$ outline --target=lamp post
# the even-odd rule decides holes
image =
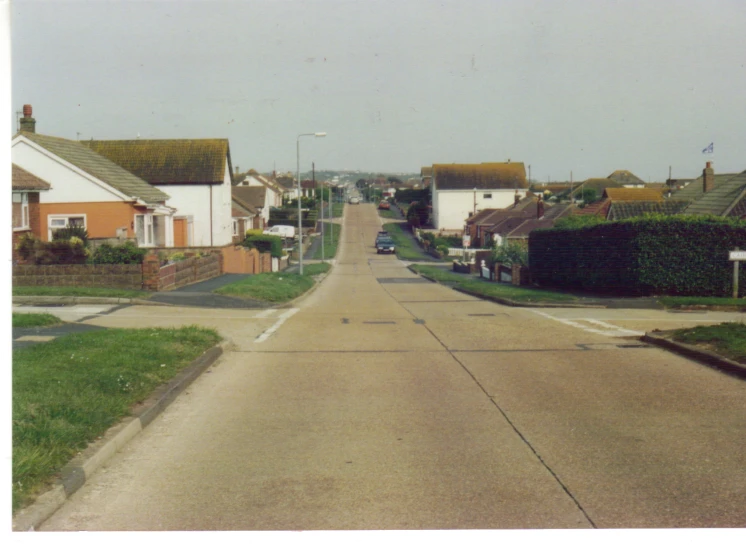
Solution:
[[[297,168],[298,190],[298,217],[299,244],[298,242],[299,250],[299,260],[300,268],[299,273],[303,275],[303,244],[302,221],[301,199],[302,193],[302,188],[300,176],[300,144],[300,138],[305,136],[322,137],[326,137],[326,132],[318,132],[312,133],[299,134],[297,138]]]

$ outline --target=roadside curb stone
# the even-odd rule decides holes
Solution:
[[[648,332],[639,339],[645,342],[668,350],[706,365],[746,379],[746,365],[737,362],[722,356],[714,352],[692,345],[674,341],[666,337],[650,332]]]
[[[185,389],[224,353],[225,341],[206,351],[180,372],[170,381],[156,389],[147,400],[136,407],[132,416],[128,416],[112,427],[97,440],[91,443],[84,451],[74,458],[62,469],[56,485],[38,497],[34,503],[18,512],[13,518],[12,525],[13,531],[33,531],[59,509],[70,496],[82,487],[90,476],[110,459],[125,445],[136,436],[173,402]]]
[[[65,305],[88,304],[129,304],[140,305],[163,306],[171,306],[171,304],[152,301],[146,299],[134,298],[100,297],[82,297],[60,296],[13,296],[12,299],[13,304],[61,304]]]

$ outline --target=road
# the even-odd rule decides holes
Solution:
[[[176,309],[129,307],[84,321],[102,326],[161,325],[197,323],[215,326],[231,343],[221,360],[100,471],[42,526],[42,530],[300,530],[744,527],[746,523],[746,382],[639,342],[629,333],[667,325],[717,320],[716,316],[675,315],[653,310],[545,310],[510,308],[473,298],[414,276],[396,257],[376,255],[372,244],[380,224],[373,205],[347,206],[341,249],[335,268],[313,293],[290,309],[273,311]]]

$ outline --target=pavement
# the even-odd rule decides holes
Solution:
[[[345,219],[346,236],[333,270],[314,291],[282,311],[130,306],[85,322],[101,326],[182,324],[187,321],[215,325],[229,338],[209,374],[201,374],[150,425],[123,445],[37,530],[359,530],[740,527],[746,520],[746,457],[741,449],[746,421],[746,383],[643,342],[633,332],[646,325],[692,324],[721,318],[712,314],[671,314],[663,310],[513,308],[476,298],[418,278],[393,256],[376,256],[369,244],[381,223],[371,206],[361,206]]]

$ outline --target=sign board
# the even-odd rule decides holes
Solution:
[[[732,261],[737,261],[746,260],[746,251],[730,251],[729,254],[729,260]]]
[[[469,248],[470,246],[470,242],[471,238],[470,235],[464,235],[462,238],[462,243],[464,248]]]

